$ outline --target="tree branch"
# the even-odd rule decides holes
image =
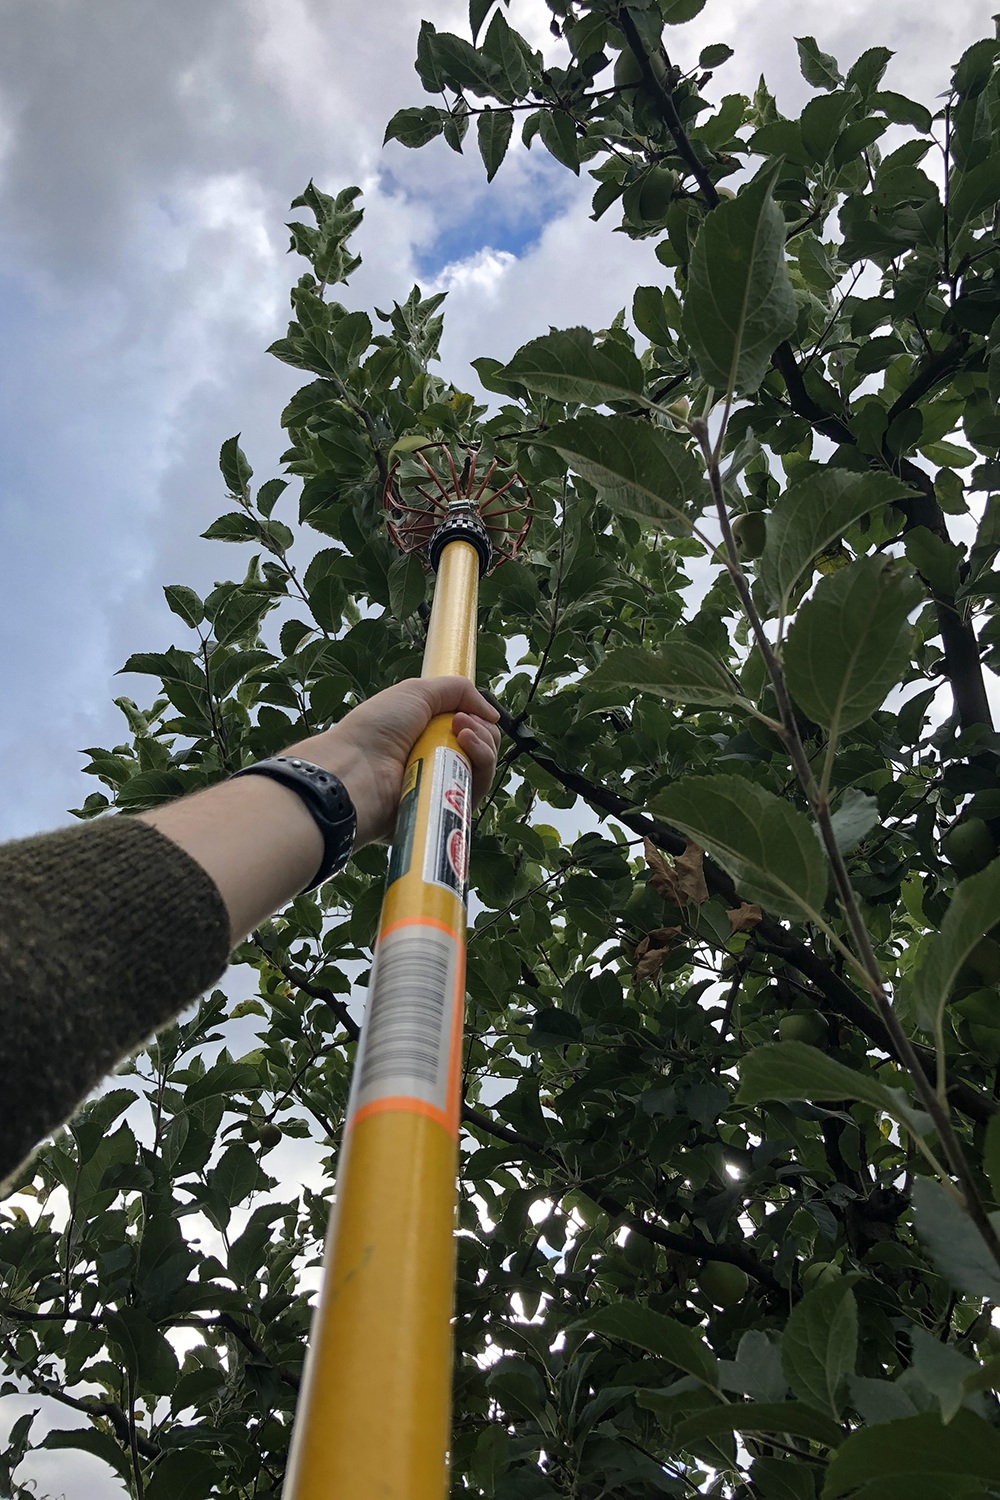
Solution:
[[[877,1047],[902,1062],[887,1027],[867,1003],[808,946],[766,915],[753,931],[759,945],[780,956],[809,979],[825,998],[833,1011],[851,1022]],[[542,750],[536,739],[518,726],[500,702],[486,693],[501,714],[500,727],[518,745],[519,749],[568,790],[574,791],[596,810],[611,816],[670,855],[682,854],[688,841],[666,825],[641,811],[629,799],[578,774],[564,769]],[[962,1079],[947,1082],[948,1097],[954,1106],[973,1120],[986,1124],[998,1110],[996,1104]],[[733,880],[712,859],[705,858],[704,870],[708,888],[734,908],[740,902]],[[933,1050],[913,1044],[924,1073],[933,1084],[937,1076]]]
[[[590,1183],[583,1183],[583,1190],[614,1220],[638,1235],[665,1249],[703,1260],[723,1262],[737,1266],[773,1294],[787,1295],[768,1268],[748,1251],[732,1246],[714,1243],[697,1234],[680,1235],[664,1229],[634,1213],[617,1199]],[[548,1149],[517,1131],[466,1105],[462,1112],[463,1123],[542,1158],[564,1172],[564,1165]]]
[[[654,71],[635,24],[626,8],[619,11],[616,19],[642,72],[644,83],[659,105],[677,151],[698,183],[699,187],[710,207],[715,207],[720,201],[715,185],[693,148],[677,112],[671,93]]]
[[[959,614],[953,601],[935,600],[935,609],[944,652],[945,672],[951,686],[956,714],[963,730],[982,724],[994,728],[974,629]],[[947,541],[948,535],[946,523],[929,476],[909,459],[899,460],[886,450],[881,457],[885,467],[918,491],[913,497],[893,502],[904,514],[904,533],[922,525]],[[847,423],[825,411],[808,393],[790,344],[780,344],[772,357],[772,365],[782,375],[791,405],[796,414],[811,422],[815,429],[835,442],[857,445]],[[962,339],[957,335],[946,350],[929,362],[889,411],[888,420],[913,404],[944,376],[962,364],[956,347]],[[1000,763],[1000,757],[987,751],[994,766]]]

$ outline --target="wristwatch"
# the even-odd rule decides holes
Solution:
[[[340,873],[348,863],[356,837],[357,823],[355,808],[345,787],[337,776],[310,762],[296,757],[274,755],[234,773],[231,779],[252,774],[265,776],[287,787],[299,795],[311,814],[324,839],[324,856],[315,878],[304,889],[304,893],[315,889],[333,875]]]

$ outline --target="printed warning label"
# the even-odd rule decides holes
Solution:
[[[467,900],[471,802],[471,773],[467,761],[451,748],[440,747],[435,751],[432,773],[428,830],[424,859],[423,881],[450,889],[463,903]]]
[[[404,876],[409,871],[412,856],[423,761],[419,758],[407,768],[402,789],[395,832],[388,866],[387,885]]]

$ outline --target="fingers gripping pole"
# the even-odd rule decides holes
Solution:
[[[451,732],[451,714],[435,717],[414,748],[405,775],[365,1019],[341,1150],[320,1302],[315,1318],[284,1493],[285,1500],[445,1500],[450,1422],[455,1212],[465,960],[466,886],[471,788],[471,771]],[[475,675],[475,624],[481,554],[469,541],[453,539],[439,551],[437,578],[422,675]]]

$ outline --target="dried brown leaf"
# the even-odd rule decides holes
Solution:
[[[644,841],[644,851],[647,864],[650,870],[649,884],[664,900],[678,906],[682,904],[677,878],[673,868],[647,837]]]
[[[662,966],[671,949],[672,940],[681,932],[681,928],[675,926],[657,928],[652,931],[636,945],[634,963],[634,977],[636,981],[655,978]]]
[[[693,842],[688,842],[683,853],[675,858],[675,868],[678,887],[684,900],[700,905],[708,899],[708,890],[703,871],[704,850]]]
[[[762,920],[762,911],[759,905],[743,901],[738,908],[726,911],[732,933],[750,930]]]

